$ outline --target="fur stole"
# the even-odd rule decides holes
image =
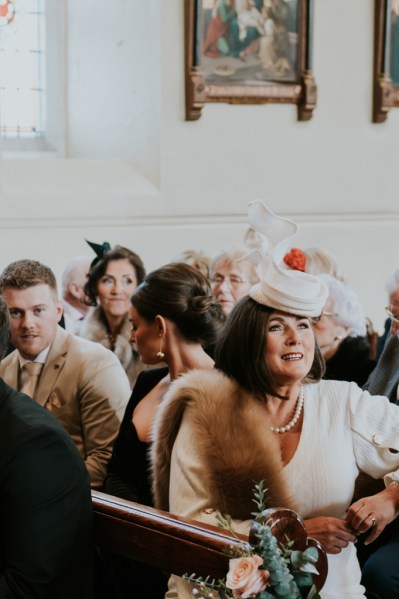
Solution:
[[[131,347],[130,340],[131,325],[127,316],[126,317],[120,332],[116,337],[114,353],[121,363],[124,369],[128,374],[131,384],[133,384],[138,374],[143,368],[138,353]],[[108,349],[112,351],[111,344],[101,308],[98,306],[90,309],[82,322],[79,322],[80,326],[76,334],[86,339],[99,343]]]
[[[172,448],[185,411],[190,410],[190,423],[203,465],[203,477],[209,490],[209,505],[236,518],[249,519],[254,508],[253,491],[254,484],[263,480],[267,489],[268,507],[283,507],[295,509],[295,505],[286,488],[279,443],[276,435],[270,431],[265,415],[263,403],[244,391],[232,380],[218,370],[206,371],[197,370],[182,376],[172,384],[159,409],[154,424],[154,440],[152,446],[153,490],[156,507],[165,510],[169,509],[169,479]]]

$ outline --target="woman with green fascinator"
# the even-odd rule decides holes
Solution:
[[[85,293],[92,307],[78,328],[76,334],[87,339],[98,342],[115,353],[127,373],[132,388],[139,373],[144,369],[137,351],[130,344],[130,335],[131,327],[129,319],[130,298],[138,286],[145,278],[145,269],[141,258],[134,252],[124,247],[118,245],[113,248],[106,241],[102,245],[88,242],[96,254],[96,258],[92,261],[85,287]]]

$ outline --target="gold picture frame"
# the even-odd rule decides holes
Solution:
[[[311,118],[316,105],[317,87],[311,71],[312,61],[311,36],[312,30],[313,0],[184,0],[185,32],[185,54],[186,120],[196,120],[200,118],[203,107],[210,102],[222,102],[234,104],[289,103],[297,105],[298,120],[305,121]]]
[[[373,110],[372,119],[374,123],[381,123],[385,121],[391,108],[395,107],[399,107],[399,0],[375,0],[374,60],[373,81]]]

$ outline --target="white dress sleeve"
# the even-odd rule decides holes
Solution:
[[[360,469],[374,478],[384,478],[386,486],[394,480],[399,482],[399,406],[391,403],[385,396],[371,396],[368,391],[361,390],[356,384],[352,383],[350,391],[349,408],[351,425],[353,436],[353,446],[357,464]]]

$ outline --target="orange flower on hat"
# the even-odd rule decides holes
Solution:
[[[284,262],[292,269],[300,271],[305,273],[306,263],[306,255],[301,249],[297,248],[292,248],[284,257]]]

